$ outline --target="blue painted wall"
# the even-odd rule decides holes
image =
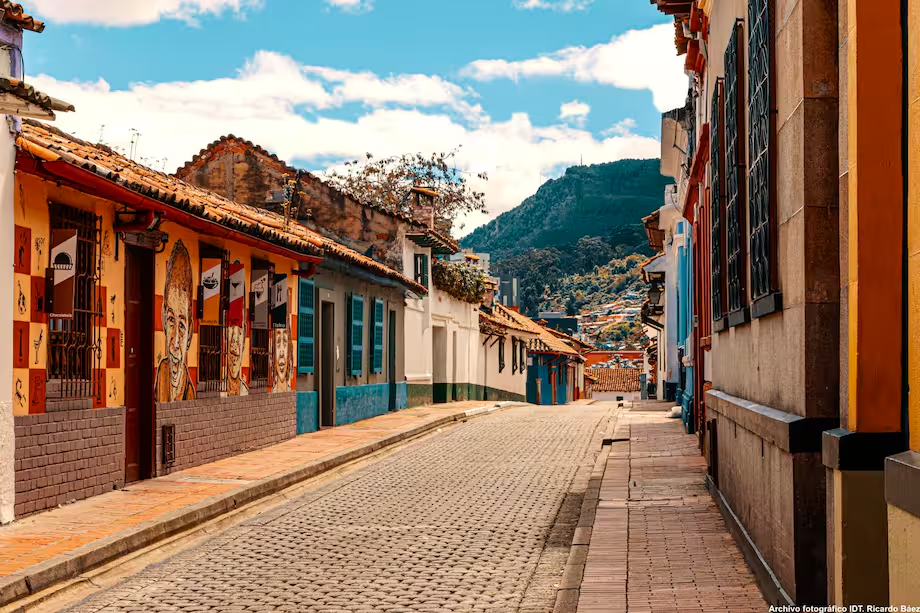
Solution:
[[[683,350],[683,355],[692,357],[693,307],[693,258],[691,248],[692,243],[691,228],[686,222],[680,222],[686,229],[688,246],[678,247],[678,260],[677,264],[678,280],[678,312],[677,317],[678,329],[677,340],[678,344]],[[694,383],[692,367],[685,367],[682,363],[678,367],[682,370],[684,386],[678,388],[677,402],[682,406],[682,418],[686,430],[692,434],[694,430],[693,401]]]
[[[389,383],[354,386],[344,386],[336,388],[336,425],[343,425],[387,413],[389,402]]]
[[[297,414],[297,420],[296,431],[298,435],[317,431],[319,427],[318,400],[318,392],[297,392],[296,404]]]
[[[563,405],[567,403],[567,368],[563,365],[556,365],[555,368],[557,375],[556,404]]]
[[[405,382],[400,382],[396,384],[396,409],[399,410],[406,409],[408,405],[408,384]]]
[[[568,403],[567,392],[567,376],[565,367],[559,365],[551,366],[552,361],[559,360],[555,356],[543,355],[533,355],[533,365],[527,369],[527,402],[537,405],[537,390],[539,385],[540,395],[540,405],[553,405],[553,393],[551,375],[553,367],[557,375],[556,404],[564,404]]]

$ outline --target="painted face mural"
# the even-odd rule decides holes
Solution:
[[[245,347],[246,330],[245,326],[235,326],[228,329],[228,370],[227,393],[232,396],[243,395],[248,395],[249,391],[247,383],[243,380],[242,373],[243,356]]]
[[[290,359],[291,357],[291,339],[289,329],[276,329],[273,331],[274,343],[274,379],[273,392],[279,392],[290,391],[291,367]]]
[[[158,402],[168,402],[195,399],[195,389],[187,367],[187,354],[191,344],[193,332],[193,282],[190,255],[180,239],[174,245],[168,261],[163,297],[163,306],[161,316],[163,329],[166,340],[166,356],[158,365],[156,381],[156,396]]]

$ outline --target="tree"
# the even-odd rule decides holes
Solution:
[[[346,162],[343,171],[332,170],[326,175],[331,183],[360,202],[371,204],[389,211],[411,214],[411,189],[416,186],[426,187],[437,191],[438,196],[435,202],[435,224],[438,229],[449,232],[457,218],[464,214],[475,212],[486,212],[484,193],[474,190],[469,184],[467,174],[457,168],[455,163],[459,147],[447,153],[434,153],[429,156],[418,153],[376,159],[371,153],[367,153],[364,162],[358,160]],[[487,173],[477,173],[476,178],[488,181]]]

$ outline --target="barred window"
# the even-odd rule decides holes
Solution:
[[[224,369],[226,365],[224,348],[227,344],[226,333],[226,322],[229,299],[229,256],[228,252],[207,244],[200,244],[201,264],[201,282],[198,292],[199,340],[198,375],[198,390],[202,392],[219,392],[225,389]]]
[[[499,364],[498,362],[499,369],[499,373],[503,372],[505,365],[505,339],[503,338],[499,340],[498,351],[498,356]]]
[[[727,300],[730,323],[740,323],[747,320],[744,261],[746,254],[744,236],[746,199],[744,175],[746,166],[744,129],[745,117],[742,99],[744,92],[743,43],[743,27],[739,20],[734,30],[725,53],[725,71],[724,92],[725,96],[724,119],[725,182],[726,196],[725,234],[726,238]]]
[[[773,51],[770,0],[750,0],[748,4],[750,28],[748,46],[748,63],[749,85],[748,100],[750,129],[749,140],[750,171],[749,182],[751,296],[754,302],[769,295],[775,287],[775,234],[774,227],[775,211],[773,158],[774,150],[773,144],[775,128],[774,95],[772,84],[772,55]],[[773,312],[773,308],[764,309],[754,304],[753,316]]]
[[[250,391],[268,389],[270,374],[270,351],[271,327],[270,316],[271,310],[268,306],[268,299],[269,287],[274,274],[274,266],[267,261],[252,259],[252,293],[250,297],[250,303],[249,316],[251,324],[250,342],[250,380],[249,387]],[[264,281],[260,282],[259,277],[263,271],[268,271]]]
[[[725,313],[725,299],[723,271],[724,198],[723,149],[723,124],[724,120],[723,97],[723,79],[718,78],[714,86],[710,122],[711,127],[710,154],[710,202],[711,234],[710,238],[711,250],[711,288],[712,320],[721,321]]]
[[[51,202],[49,208],[52,248],[49,254],[48,286],[46,309],[49,313],[48,371],[47,400],[89,398],[104,392],[101,388],[94,391],[94,383],[101,368],[101,339],[97,319],[104,318],[104,307],[96,289],[100,281],[102,221],[100,217],[92,213]]]

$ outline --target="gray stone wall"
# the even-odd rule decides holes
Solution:
[[[246,396],[202,399],[191,401],[156,404],[156,475],[161,476],[281,442],[296,437],[296,392],[280,393],[256,393]],[[162,434],[164,425],[175,425],[175,459],[170,467],[163,464]]]
[[[15,516],[19,517],[122,487],[124,483],[124,433],[125,415],[123,407],[101,409],[73,410],[15,417]]]

